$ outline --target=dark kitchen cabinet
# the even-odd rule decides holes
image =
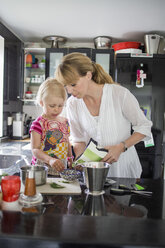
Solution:
[[[9,101],[17,101],[18,98],[20,98],[23,91],[23,65],[24,61],[23,50],[23,42],[19,39],[9,30],[1,23],[0,24],[0,34],[5,40],[4,62],[4,104],[9,104]]]
[[[23,46],[23,42],[19,39],[8,29],[0,22],[0,34],[4,39],[4,71],[3,92],[3,136],[7,136],[7,120],[8,116],[15,112],[22,112],[22,102],[18,100],[22,96],[23,92],[23,77],[24,69],[23,71],[24,61]]]
[[[139,155],[140,160],[144,167],[142,176],[146,177],[150,177],[157,178],[161,176],[162,170],[163,144],[163,134],[165,131],[165,86],[164,82],[165,78],[165,55],[155,54],[151,57],[146,55],[146,54],[138,56],[131,56],[131,54],[117,54],[116,59],[115,77],[115,81],[126,87],[134,94],[138,101],[147,118],[153,122],[152,132],[154,140],[155,145],[155,149],[151,149],[150,147],[145,148],[143,141],[136,145],[136,148]],[[146,79],[144,79],[144,86],[139,88],[136,82],[138,76],[137,71],[142,68],[146,75]]]
[[[47,48],[46,51],[46,77],[54,77],[54,75],[55,71],[61,60],[64,55],[75,52],[79,52],[84,54],[90,58],[95,62],[100,64],[105,70],[105,71],[113,77],[114,73],[114,51],[111,49],[102,49],[82,48]]]
[[[49,77],[54,77],[54,75],[55,71],[61,60],[63,56],[65,56],[68,52],[67,53],[67,48],[47,48],[46,51],[46,69],[45,74],[46,72],[46,78]]]
[[[21,46],[17,44],[12,44],[6,41],[5,42],[5,48],[4,71],[4,103],[8,105],[9,101],[16,101],[20,98],[21,98],[23,87],[22,83],[23,77],[23,61],[22,46]]]
[[[101,65],[106,72],[114,78],[114,50],[112,49],[93,49],[92,52],[92,60]]]

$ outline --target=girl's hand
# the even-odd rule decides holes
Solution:
[[[70,156],[68,159],[67,157],[68,165],[69,169],[73,169],[72,166],[73,160]]]
[[[49,165],[57,171],[60,172],[64,170],[65,168],[64,164],[63,163],[60,159],[52,158],[49,160]]]
[[[124,148],[122,143],[120,143],[120,144],[112,146],[108,146],[104,148],[108,150],[108,151],[107,155],[102,159],[103,162],[107,162],[107,163],[111,164],[118,161],[120,155],[123,151]]]

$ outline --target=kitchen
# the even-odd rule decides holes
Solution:
[[[138,1],[138,3],[134,1],[117,1],[114,2],[110,1],[95,1],[79,3],[76,1],[59,1],[50,1],[51,8],[44,4],[44,1],[28,3],[23,4],[19,1],[17,1],[18,6],[15,5],[14,1],[5,1],[5,3],[1,3],[1,7],[2,11],[1,15],[2,23],[17,36],[12,38],[16,40],[17,38],[22,41],[17,41],[17,47],[21,47],[23,42],[28,49],[29,47],[34,49],[39,47],[31,47],[41,43],[40,48],[50,48],[52,44],[43,42],[43,37],[50,35],[57,35],[67,37],[67,41],[63,44],[59,44],[60,49],[73,48],[90,48],[95,49],[93,39],[95,37],[104,35],[112,37],[112,44],[124,41],[137,41],[144,44],[144,35],[147,33],[159,34],[164,35],[164,15],[163,11],[164,1]],[[9,104],[4,104],[4,117],[2,118],[6,124],[10,113],[15,113],[24,112],[33,118],[38,115],[40,109],[32,103],[23,102],[19,100],[14,100],[15,88],[14,87],[10,93],[12,99]],[[20,73],[18,70],[18,80],[13,81],[15,86],[19,83],[17,81],[21,81],[18,86],[19,92],[24,92],[23,86],[23,80],[24,68],[22,68]],[[5,129],[5,135],[0,135],[2,136],[7,137],[7,125],[3,122]],[[12,13],[15,8],[19,13],[12,18]],[[150,62],[147,61],[149,76],[149,78],[151,69]],[[39,7],[39,16],[37,17],[36,9]],[[120,76],[127,79],[127,75],[123,74]],[[45,18],[45,11],[50,14]],[[162,122],[157,124],[159,127],[163,125]],[[147,82],[148,89],[150,90],[150,84]],[[147,96],[152,103],[149,93]],[[73,9],[75,10],[75,6],[77,7],[75,11],[73,15]],[[22,20],[23,15],[27,18]],[[24,13],[26,9],[27,17]],[[120,15],[120,20],[116,17]],[[17,20],[17,25],[13,22]],[[32,107],[36,111],[31,111]],[[11,141],[11,145],[13,145],[14,141]],[[145,160],[145,154],[142,154],[144,158]],[[99,19],[95,17],[99,15]],[[121,61],[125,59],[121,57]],[[67,29],[66,26],[66,19],[67,21]],[[119,64],[119,70],[121,65]]]

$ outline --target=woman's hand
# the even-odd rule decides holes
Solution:
[[[60,172],[64,170],[65,168],[64,164],[63,163],[60,159],[52,158],[49,160],[49,165],[57,171]]]
[[[118,161],[120,155],[123,151],[124,148],[122,143],[118,144],[117,145],[104,147],[104,148],[108,150],[108,152],[106,156],[104,157],[102,161],[111,164]]]

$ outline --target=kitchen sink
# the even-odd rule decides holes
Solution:
[[[21,167],[28,164],[28,162],[26,158],[26,156],[22,155],[0,154],[0,175],[4,173],[6,173],[10,175],[12,175],[16,173],[19,173],[20,167]]]

